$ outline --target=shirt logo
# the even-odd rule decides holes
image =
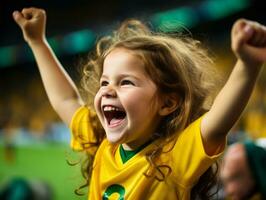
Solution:
[[[118,200],[124,200],[125,190],[126,189],[122,186],[117,184],[112,184],[114,185],[110,185],[105,191],[103,195],[103,196],[102,200],[109,200],[109,198],[112,194],[117,193],[119,194],[119,196]]]

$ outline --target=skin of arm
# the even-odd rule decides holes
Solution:
[[[50,102],[52,106],[64,122],[65,122],[68,126],[74,113],[82,104],[82,101],[80,97],[77,89],[74,83],[66,72],[63,67],[58,60],[48,43],[46,39],[45,33],[46,21],[46,14],[44,10],[36,8],[24,8],[21,12],[17,11],[13,11],[13,17],[15,21],[19,26],[22,30],[24,39],[30,47],[36,60],[43,83]]]
[[[215,99],[213,104],[209,112],[204,117],[201,124],[201,130],[203,142],[206,151],[210,156],[217,151],[217,147],[225,143],[225,139],[227,134],[239,118],[244,109],[247,104],[257,80],[259,74],[266,59],[266,27],[255,22],[243,19],[239,19],[234,23],[231,34],[231,43],[232,49],[237,58],[237,62],[225,84]]]

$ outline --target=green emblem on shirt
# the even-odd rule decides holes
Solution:
[[[118,200],[124,200],[125,190],[126,189],[122,186],[117,184],[112,184],[114,185],[109,186],[106,190],[103,195],[103,199],[102,197],[103,200],[108,200],[111,195],[115,193],[118,193],[119,195],[119,196]]]

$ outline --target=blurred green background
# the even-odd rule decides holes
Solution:
[[[19,177],[28,180],[35,180],[42,181],[48,184],[52,189],[53,195],[55,200],[78,200],[87,199],[87,193],[85,196],[81,197],[74,194],[74,189],[81,185],[82,181],[80,174],[80,166],[71,166],[67,164],[66,159],[74,160],[78,158],[74,156],[68,156],[72,153],[67,145],[62,144],[46,143],[48,144],[26,146],[14,147],[12,155],[6,160],[5,159],[7,155],[4,155],[7,153],[3,146],[4,145],[0,146],[0,178],[1,184],[8,182],[12,178]]]

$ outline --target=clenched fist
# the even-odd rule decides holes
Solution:
[[[232,44],[231,42],[232,49],[237,57],[238,58],[242,60],[244,62],[252,66],[260,65],[264,63],[266,60],[266,27],[256,22],[244,19],[239,19],[234,23],[231,34]]]
[[[35,8],[31,7],[33,8],[24,8],[21,12],[17,11],[13,11],[13,17],[15,21],[20,27],[23,33],[23,36],[26,42],[30,45],[34,43],[43,42],[45,39],[45,34],[46,18],[46,14],[44,10],[42,9]]]

